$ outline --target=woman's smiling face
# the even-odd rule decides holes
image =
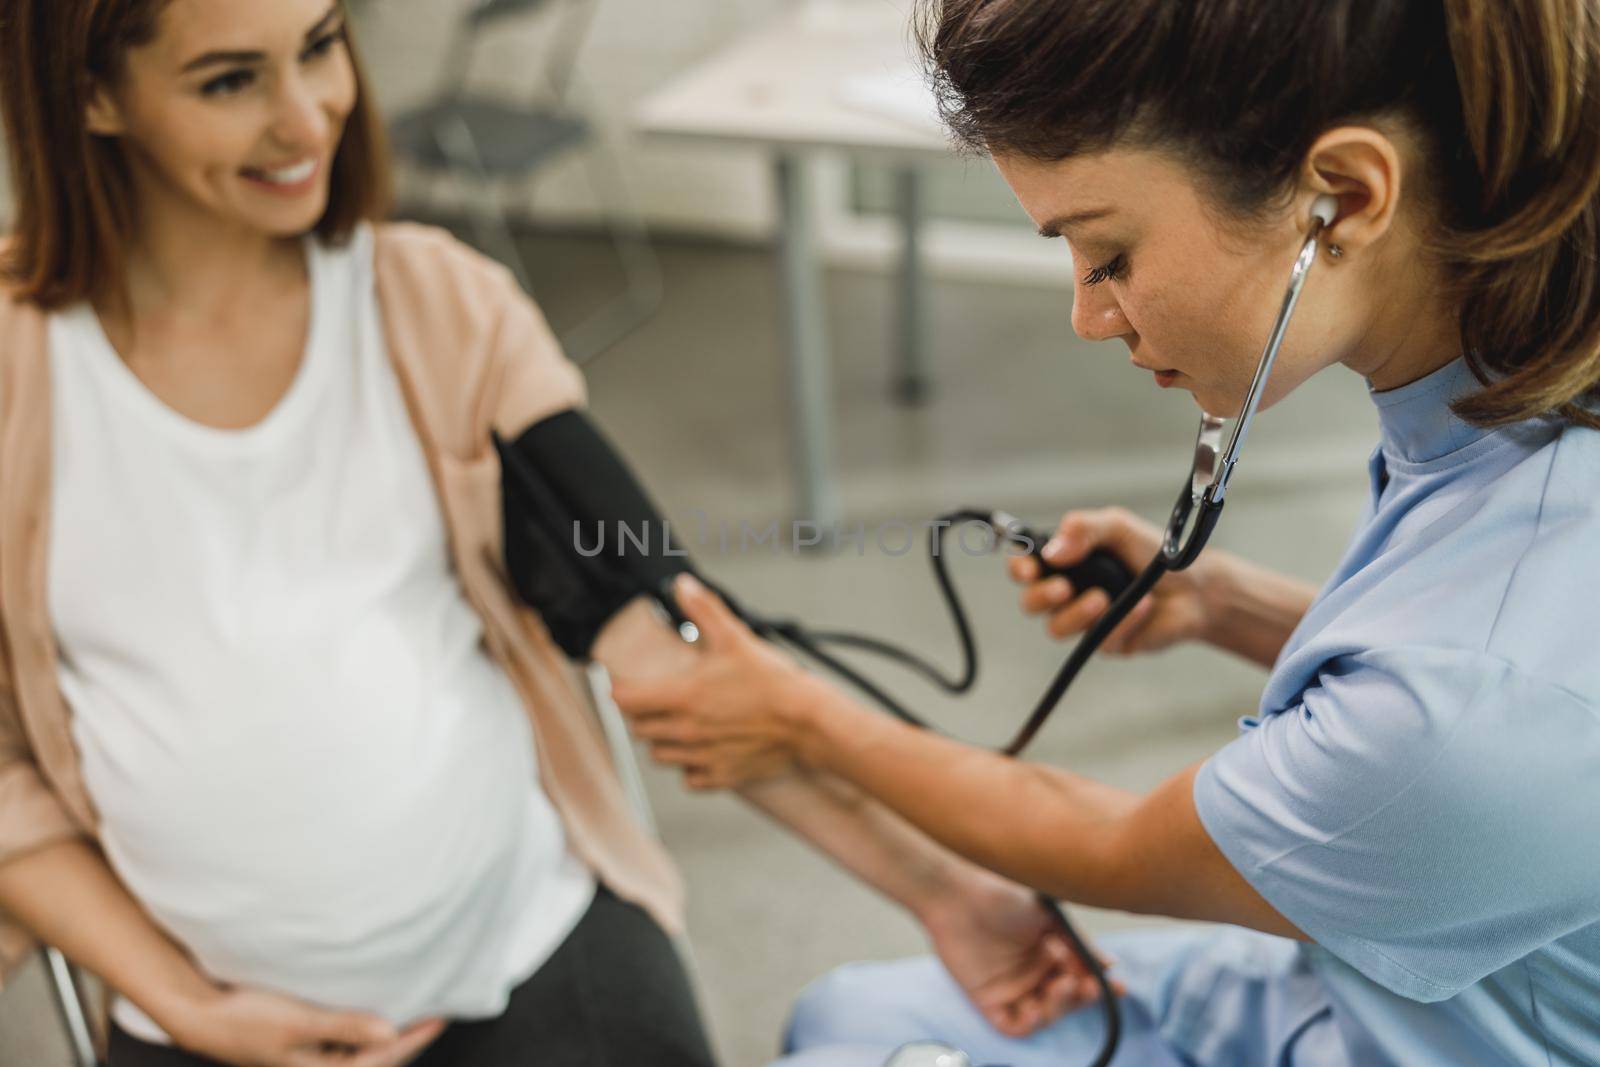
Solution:
[[[87,116],[91,132],[121,139],[143,200],[153,196],[198,210],[220,223],[285,237],[313,228],[326,208],[334,156],[358,93],[354,67],[344,41],[342,8],[329,0],[171,0],[161,12],[154,40],[128,50],[120,79],[98,92]]]
[[[1159,373],[1154,381],[1187,389],[1206,412],[1231,418],[1241,405],[1281,303],[1290,272],[1308,228],[1312,193],[1295,199],[1294,210],[1271,220],[1224,231],[1189,172],[1173,159],[1153,151],[1114,149],[1050,162],[1003,154],[994,160],[1022,206],[1043,235],[1067,240],[1076,276],[1072,320],[1074,330],[1083,340],[1123,340],[1135,366]],[[1265,408],[1337,358],[1342,346],[1330,331],[1314,268],[1262,399]]]

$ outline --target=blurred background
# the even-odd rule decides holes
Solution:
[[[1186,392],[1158,390],[1118,343],[1083,344],[1071,332],[1071,266],[1062,243],[1040,241],[988,162],[948,152],[914,65],[904,0],[370,0],[350,5],[359,45],[395,137],[402,216],[445,225],[516,269],[588,374],[594,412],[631,461],[705,571],[768,612],[884,635],[956,667],[957,647],[920,543],[901,529],[959,506],[997,507],[1049,526],[1067,509],[1117,502],[1161,523],[1187,471],[1197,410]],[[761,1065],[775,1053],[789,1003],[807,981],[843,961],[922,952],[917,926],[731,797],[686,795],[669,774],[643,769],[653,817],[690,883],[690,943],[704,1006],[726,1064]],[[1314,380],[1256,422],[1215,544],[1320,585],[1335,564],[1360,509],[1376,424],[1361,378],[1337,371]],[[1156,657],[1094,663],[1031,755],[1128,788],[1146,789],[1224,744],[1257,702],[1265,673],[1219,652],[1187,647]],[[904,700],[965,737],[997,744],[1022,719],[1068,650],[1019,613],[1000,560],[956,554],[951,562],[972,610],[982,654],[978,691],[960,702],[932,693],[904,671],[865,664]],[[0,997],[0,1064],[51,1067],[70,1062],[40,965]],[[832,552],[741,542],[741,530],[793,532],[796,518],[865,536]],[[1114,913],[1083,913],[1092,932],[1150,920]],[[10,203],[0,185],[0,225]]]

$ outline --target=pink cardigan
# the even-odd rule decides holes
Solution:
[[[484,626],[487,647],[515,684],[534,726],[543,785],[564,821],[573,848],[616,893],[643,906],[671,932],[681,930],[682,885],[665,851],[633,819],[598,725],[577,684],[573,667],[551,642],[539,618],[512,598],[501,567],[500,465],[489,435],[491,424],[510,436],[548,414],[584,403],[582,375],[562,354],[542,316],[505,270],[436,229],[404,223],[376,226],[375,283],[388,348],[433,479],[460,581]],[[51,402],[45,314],[0,292],[0,865],[24,852],[78,835],[97,840],[98,818],[85,788],[69,724],[70,709],[58,690],[56,652],[45,587],[50,500]],[[37,946],[18,925],[0,919],[0,986]]]

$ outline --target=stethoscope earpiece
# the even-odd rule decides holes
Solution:
[[[1338,213],[1338,199],[1330,194],[1322,194],[1317,197],[1312,206],[1311,211],[1312,218],[1321,223],[1316,232],[1320,235],[1321,231],[1332,225]],[[1329,256],[1335,259],[1341,258],[1344,254],[1344,249],[1336,243],[1328,242],[1327,249]]]
[[[1311,211],[1312,217],[1320,220],[1324,228],[1332,225],[1337,216],[1339,204],[1337,198],[1330,194],[1322,194],[1317,197],[1312,206]]]

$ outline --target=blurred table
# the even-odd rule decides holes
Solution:
[[[840,515],[833,456],[831,378],[826,309],[805,160],[810,153],[845,153],[894,167],[898,219],[903,238],[900,269],[898,361],[892,390],[898,402],[915,404],[926,395],[927,306],[921,248],[924,208],[919,166],[952,155],[914,57],[907,15],[883,0],[828,0],[809,4],[741,38],[642,101],[635,113],[635,128],[645,135],[693,142],[759,148],[770,152],[780,216],[779,252],[786,307],[786,353],[792,465],[797,517],[829,527]]]

